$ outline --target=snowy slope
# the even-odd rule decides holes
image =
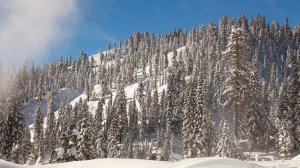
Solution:
[[[100,168],[98,167],[105,168],[199,168],[244,168],[264,168],[262,167],[271,168],[300,168],[300,160],[280,161],[266,161],[250,162],[227,158],[212,157],[210,158],[205,158],[187,159],[176,162],[170,162],[156,161],[133,159],[98,159],[86,161],[81,161],[64,163],[47,165],[39,165],[33,167],[35,168]],[[2,160],[0,160],[0,168],[30,168],[33,166],[19,165]]]
[[[36,110],[39,105],[40,105],[43,116],[46,116],[47,110],[47,102],[46,98],[43,98],[43,99],[39,101],[35,100],[32,101],[26,105],[25,106],[24,110],[25,116],[25,118],[28,124],[32,124],[33,122],[34,111]],[[56,93],[54,93],[53,99],[55,103],[55,108],[54,106],[55,112],[59,107],[60,103],[63,101],[67,103],[68,103],[79,95],[81,94],[77,91],[72,89],[64,88],[62,89],[61,89]]]

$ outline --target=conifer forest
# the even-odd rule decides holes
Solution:
[[[287,160],[299,154],[300,146],[300,25],[291,28],[287,17],[283,26],[276,21],[269,22],[264,16],[247,17],[243,13],[235,18],[221,17],[219,22],[196,26],[190,30],[178,27],[166,34],[153,34],[146,32],[135,32],[126,40],[108,44],[106,49],[100,50],[94,56],[81,51],[78,56],[63,58],[42,65],[33,63],[28,65],[7,68],[0,64],[0,159],[20,164],[48,164],[104,158],[123,158],[171,161],[184,159],[216,156],[247,160],[252,152],[273,153],[276,157]]]

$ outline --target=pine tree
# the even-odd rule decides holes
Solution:
[[[285,119],[284,120],[283,119],[279,125],[278,136],[278,141],[279,151],[280,155],[286,159],[290,159],[292,157],[294,150],[294,140],[292,135],[290,131],[291,127],[290,129],[292,123],[289,121]]]
[[[173,103],[174,105],[175,90],[174,85],[176,84],[172,81],[174,81],[174,75],[171,70],[170,72],[167,84],[167,102],[166,125],[166,131],[164,140],[164,144],[163,151],[161,156],[161,160],[167,161],[171,159],[172,149],[172,132],[171,128],[172,126],[173,108],[174,108]]]
[[[292,126],[293,124],[291,120],[290,106],[289,105],[287,91],[287,87],[288,83],[286,78],[285,77],[282,85],[280,89],[279,99],[277,108],[276,112],[276,116],[278,120],[278,146],[279,154],[285,158],[286,159],[290,159],[294,151],[294,137],[292,133]]]
[[[251,150],[260,145],[264,143],[264,138],[263,140],[264,134],[265,134],[267,129],[265,126],[268,122],[266,122],[268,117],[265,112],[263,106],[262,86],[259,79],[258,72],[258,59],[254,58],[251,72],[250,77],[249,92],[247,98],[248,99],[250,103],[248,106],[248,110],[246,114],[247,121],[246,128],[246,132],[249,148]]]
[[[195,137],[193,133],[194,127],[193,123],[192,123],[195,112],[194,111],[195,104],[194,99],[194,91],[192,82],[190,82],[187,87],[185,91],[184,100],[184,117],[182,131],[182,157],[185,158],[190,158],[192,153],[192,147]]]
[[[55,123],[54,108],[53,94],[52,92],[48,92],[47,99],[48,97],[47,114],[47,125],[45,135],[45,143],[47,146],[46,145],[47,160],[48,158],[50,163],[51,163],[53,158],[52,158],[54,153],[54,149],[56,141],[55,127]]]
[[[78,159],[77,152],[77,148],[79,137],[80,139],[80,134],[78,130],[75,126],[76,125],[71,125],[70,128],[71,131],[69,137],[70,137],[69,144],[69,149],[67,151],[67,161],[77,161]]]
[[[90,123],[88,119],[86,118],[85,117],[82,121],[81,126],[80,136],[78,142],[78,158],[81,160],[88,160],[93,159],[93,153],[94,147],[92,142],[92,138]]]
[[[193,143],[194,145],[194,150],[198,153],[194,153],[199,157],[200,156],[210,156],[212,153],[212,149],[214,141],[213,137],[213,127],[211,119],[211,115],[207,107],[206,97],[207,93],[205,89],[205,85],[203,81],[203,74],[202,76],[204,70],[202,67],[201,70],[200,74],[197,79],[197,87],[195,96],[195,112],[193,116],[193,123],[194,127],[193,134],[195,134],[195,139]]]
[[[245,90],[247,90],[248,78],[248,69],[246,60],[249,56],[250,52],[250,48],[248,42],[247,36],[241,29],[233,25],[231,33],[229,37],[229,40],[225,54],[228,56],[228,63],[229,63],[227,71],[225,73],[228,77],[223,84],[224,89],[222,94],[222,98],[225,102],[221,104],[225,113],[225,115],[228,119],[228,121],[232,121],[234,117],[234,128],[235,136],[239,139],[241,130],[240,127],[240,120],[243,114],[243,108],[242,108],[245,104],[244,98],[245,96]]]
[[[117,158],[118,156],[118,148],[116,138],[118,131],[119,127],[118,126],[118,117],[115,115],[114,114],[112,121],[108,134],[108,142],[107,146],[108,154],[108,158]]]
[[[3,153],[6,157],[8,159],[13,159],[11,155],[11,153],[12,149],[18,145],[18,152],[21,144],[24,137],[25,122],[25,118],[23,112],[23,108],[22,103],[19,97],[10,95],[6,100],[5,105],[5,112],[7,115],[4,126],[3,131],[3,136],[4,134],[3,141]]]
[[[24,163],[28,162],[27,161],[30,157],[30,155],[33,151],[33,144],[31,142],[31,136],[30,132],[29,127],[26,123],[25,125],[24,134],[24,138],[22,139],[21,146],[21,153],[23,157]]]
[[[299,147],[300,146],[298,142],[299,142],[300,132],[298,127],[300,126],[299,114],[300,100],[300,88],[299,83],[300,85],[299,70],[298,71],[299,66],[296,62],[296,54],[294,54],[291,50],[289,46],[288,49],[287,54],[288,56],[287,61],[287,65],[286,74],[289,75],[287,79],[287,90],[288,104],[290,108],[288,119],[292,122],[293,126],[292,131],[291,133],[295,140],[294,142],[295,147]]]
[[[125,92],[123,87],[119,87],[118,91],[117,89],[117,94],[114,103],[115,107],[114,107],[116,110],[116,114],[115,112],[114,117],[117,117],[118,121],[119,128],[118,131],[119,139],[119,143],[122,143],[122,138],[125,137],[125,133],[126,133],[128,129],[128,125],[127,108],[127,102]]]
[[[226,157],[233,158],[234,156],[234,152],[236,149],[236,147],[232,138],[229,131],[229,127],[227,121],[223,119],[222,118],[221,126],[222,126],[221,130],[221,135],[219,141],[217,145],[217,149],[216,154],[220,157]]]
[[[43,127],[43,118],[40,106],[35,110],[34,123],[34,135],[33,140],[34,138],[34,143],[35,153],[38,154],[40,150],[44,150],[42,149],[41,149],[43,145],[44,132]]]
[[[107,141],[105,136],[105,132],[104,131],[100,131],[98,134],[96,141],[95,140],[96,146],[95,145],[96,149],[96,158],[106,158],[107,156]]]
[[[102,116],[103,110],[103,106],[104,100],[100,99],[98,102],[98,104],[97,108],[95,112],[94,121],[94,128],[95,134],[99,135],[98,134],[102,131],[102,120],[103,120]]]
[[[13,147],[10,155],[11,159],[12,162],[15,163],[20,164],[24,164],[24,159],[21,152],[21,145],[17,143],[18,144],[14,144],[14,147]]]

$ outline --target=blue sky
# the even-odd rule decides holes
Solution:
[[[67,43],[53,50],[53,58],[61,54],[64,56],[71,55],[75,58],[79,53],[81,49],[88,54],[92,54],[98,51],[99,47],[105,50],[108,43],[116,41],[119,42],[120,39],[124,40],[134,32],[138,31],[154,33],[166,33],[178,27],[189,29],[200,24],[207,25],[210,21],[218,23],[220,17],[226,15],[232,17],[238,17],[240,13],[245,13],[247,17],[254,17],[258,14],[266,16],[267,21],[270,22],[277,19],[283,25],[286,16],[289,18],[290,24],[294,26],[300,23],[300,15],[299,11],[300,1],[295,0],[291,1],[277,0],[143,0],[88,0],[86,1],[78,1],[80,15],[80,19],[77,27]]]
[[[52,29],[60,31],[48,31],[49,36],[55,38],[45,38],[49,41],[44,46],[43,50],[48,51],[43,53],[38,51],[33,54],[42,56],[42,61],[47,62],[49,59],[43,59],[47,57],[53,60],[61,56],[66,57],[70,55],[75,59],[81,50],[90,55],[98,52],[99,48],[106,49],[108,43],[121,40],[125,41],[133,32],[137,31],[162,34],[167,33],[178,27],[185,28],[188,30],[201,24],[207,25],[210,21],[218,24],[220,17],[225,16],[234,17],[238,17],[240,13],[244,13],[249,18],[254,17],[258,14],[266,16],[267,22],[271,23],[274,20],[278,20],[281,25],[284,23],[285,17],[289,17],[290,25],[294,26],[300,23],[300,13],[299,11],[300,1],[296,0],[292,0],[288,1],[284,0],[63,0],[51,0],[53,1],[44,0],[43,4],[55,2],[57,4],[50,4],[38,6],[40,8],[44,7],[43,12],[48,10],[52,5],[52,10],[59,15],[49,15],[55,19],[48,19],[54,22],[48,25],[59,24]],[[30,4],[40,2],[33,0],[25,0],[33,2],[19,5],[11,5],[11,9],[17,6],[23,7],[13,10],[17,11],[25,8],[21,5],[27,5],[29,10],[34,10]],[[8,16],[5,12],[10,10],[2,10],[0,5],[0,27],[1,25],[1,17]],[[8,4],[12,2],[16,3],[20,3],[23,1],[13,0],[2,0]],[[40,18],[34,18],[30,25],[35,25],[35,21]],[[56,9],[59,6],[65,6],[60,10]],[[42,37],[37,43],[44,42]],[[63,14],[64,20],[58,17]],[[15,41],[23,41],[16,38]],[[31,17],[35,17],[39,15],[32,15]],[[15,29],[7,28],[10,31]],[[32,39],[28,37],[28,42]],[[14,50],[18,49],[10,49],[9,51]],[[34,59],[33,56],[28,58]],[[49,27],[46,23],[45,27]],[[27,44],[27,40],[23,40]],[[23,12],[28,14],[28,11]],[[22,48],[22,51],[27,50]],[[29,51],[28,55],[32,54]]]

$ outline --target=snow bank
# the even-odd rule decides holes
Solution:
[[[63,163],[47,165],[37,165],[33,168],[100,168],[98,167],[105,168],[165,168],[199,168],[197,167],[206,168],[261,168],[268,167],[273,168],[277,167],[284,168],[300,168],[300,164],[299,157],[297,157],[291,160],[287,160],[283,161],[284,160],[270,161],[242,161],[234,159],[227,158],[213,157],[208,158],[204,158],[186,159],[176,162],[170,162],[156,161],[133,159],[98,159],[86,161],[78,161]],[[19,165],[5,161],[0,159],[0,168],[32,168],[32,166],[24,165]]]
[[[44,165],[38,165],[33,167],[36,168],[100,168],[98,167],[105,168],[121,168],[119,167],[126,168],[163,168],[172,163],[168,162],[156,161],[145,160],[131,159],[94,159],[96,160],[83,161],[79,161],[63,163],[58,164]],[[27,166],[19,165],[1,160],[0,161],[0,168],[32,168],[32,166]]]
[[[300,154],[291,159],[293,161],[300,161]],[[299,164],[299,166],[300,166],[300,165]]]
[[[226,158],[214,157],[210,157],[212,158],[204,158],[186,159],[182,160],[166,167],[167,168],[195,168],[199,167],[204,168],[262,168],[262,166],[259,166],[255,164],[242,161],[234,159]]]
[[[17,168],[22,166],[20,165],[19,165],[9,162],[5,161],[0,159],[0,168]]]

